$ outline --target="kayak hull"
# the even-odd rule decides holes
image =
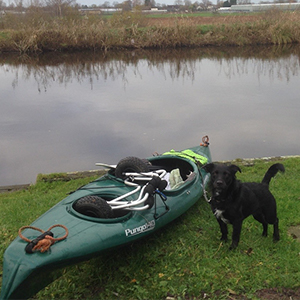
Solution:
[[[154,232],[163,227],[181,215],[197,202],[203,194],[203,187],[209,179],[209,175],[192,160],[171,155],[164,155],[147,159],[152,163],[160,165],[167,165],[167,168],[173,168],[173,164],[181,166],[194,174],[181,186],[173,190],[164,190],[163,194],[167,197],[166,201],[156,195],[154,207],[140,211],[127,211],[120,216],[107,219],[91,217],[77,212],[74,208],[74,204],[77,200],[89,195],[96,195],[106,199],[111,199],[132,191],[132,187],[125,185],[123,180],[115,177],[112,170],[102,177],[77,190],[61,201],[31,224],[32,226],[46,230],[55,224],[61,224],[68,228],[69,235],[66,239],[56,243],[46,253],[36,252],[29,254],[24,251],[26,243],[18,236],[5,251],[3,261],[3,278],[0,299],[24,299],[33,295],[61,274],[50,271],[98,256],[101,252],[127,244]],[[199,146],[190,149],[206,158],[207,163],[211,162],[209,147]],[[30,239],[34,239],[37,233],[31,229],[26,229],[22,234]],[[62,236],[66,233],[63,228],[57,227],[52,230],[55,236]],[[126,201],[134,199],[135,195],[127,196]]]

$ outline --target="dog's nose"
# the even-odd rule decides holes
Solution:
[[[222,186],[223,185],[223,181],[221,180],[217,180],[216,182],[217,186]]]

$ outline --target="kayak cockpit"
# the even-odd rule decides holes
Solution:
[[[160,170],[164,170],[168,173],[172,173],[170,172],[178,168],[183,181],[187,179],[191,172],[196,172],[197,168],[195,164],[188,160],[177,157],[169,156],[162,156],[156,157],[154,156],[148,159],[140,159],[133,157],[128,157],[120,161],[115,167],[110,169],[108,173],[118,178],[124,179],[125,178],[123,174],[127,172],[146,172]]]
[[[111,188],[109,194],[107,191],[103,193],[92,193],[74,201],[69,211],[80,218],[88,219],[97,222],[105,220],[109,220],[109,222],[119,222],[131,217],[131,212],[136,211],[141,211],[151,209],[154,205],[154,211],[158,200],[165,208],[164,214],[170,209],[166,202],[168,197],[182,189],[186,189],[186,186],[192,183],[199,173],[197,165],[188,160],[176,157],[154,157],[148,160],[144,160],[134,157],[128,157],[122,160],[114,167],[109,170],[107,178],[107,184],[111,184],[118,180],[123,182],[123,190],[119,188]]]

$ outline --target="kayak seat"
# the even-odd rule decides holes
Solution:
[[[193,167],[191,164],[184,160],[176,158],[167,158],[163,159],[160,159],[156,161],[155,160],[151,161],[151,165],[148,166],[151,172],[152,171],[160,169],[163,169],[170,173],[173,171],[171,170],[179,169],[180,175],[183,181],[186,181],[189,177],[192,171],[193,173],[194,171]]]
[[[179,169],[180,175],[183,181],[187,180],[190,174],[194,171],[192,165],[187,161],[176,157],[172,158],[168,157],[161,159],[154,160],[141,159],[134,157],[127,157],[121,160],[120,160],[115,169],[109,170],[109,173],[116,176],[118,178],[125,179],[124,173],[127,172],[145,172],[161,170],[162,169],[169,173],[171,173],[172,170]]]
[[[170,189],[174,189],[178,188],[184,184],[184,182],[180,174],[180,171],[178,167],[177,169],[173,169],[170,173],[166,173],[169,175],[169,181],[168,179]]]
[[[167,182],[166,190],[181,188],[186,182],[192,181],[195,176],[190,175],[195,174],[193,165],[187,160],[185,160],[179,157],[175,157],[165,156],[166,157],[155,159],[142,159],[135,157],[127,157],[120,160],[115,169],[111,169],[109,173],[121,179],[125,180],[125,173],[135,172],[138,173],[148,172],[161,170],[165,170],[167,173],[163,179]],[[145,184],[149,181],[147,181],[142,184]]]

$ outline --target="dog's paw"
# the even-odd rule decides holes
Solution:
[[[237,248],[238,244],[239,243],[233,242],[232,242],[231,246],[230,244],[229,250],[233,250]]]
[[[228,240],[227,236],[223,236],[223,234],[220,239],[222,241],[227,242]]]

